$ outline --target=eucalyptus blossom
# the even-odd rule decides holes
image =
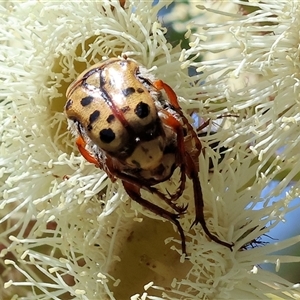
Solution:
[[[273,273],[260,269],[260,263],[273,262],[278,269],[280,264],[300,261],[298,257],[271,254],[300,241],[299,235],[287,240],[256,246],[259,237],[284,220],[285,214],[292,209],[289,205],[299,194],[299,183],[295,180],[299,169],[298,100],[299,96],[298,61],[299,5],[297,1],[272,1],[256,2],[232,1],[232,6],[200,1],[193,9],[191,22],[187,22],[186,38],[190,38],[190,48],[172,47],[165,37],[167,30],[157,19],[158,10],[173,1],[161,1],[153,7],[150,1],[129,0],[125,2],[103,0],[99,2],[42,2],[38,1],[6,2],[0,6],[1,27],[0,62],[1,85],[0,90],[0,230],[1,297],[20,299],[61,299],[65,297],[77,299],[264,299],[276,296],[286,299],[299,298],[299,287]],[[179,219],[186,233],[188,260],[181,254],[181,242],[175,227],[130,200],[119,181],[112,183],[104,172],[87,162],[76,149],[74,139],[68,129],[64,109],[66,88],[83,70],[104,59],[125,55],[139,62],[156,78],[162,79],[174,89],[183,110],[193,124],[190,112],[208,124],[201,139],[203,153],[200,157],[200,178],[205,202],[204,213],[209,229],[221,239],[233,243],[233,251],[208,239],[200,225],[189,228],[194,220],[192,184],[189,179],[180,203],[189,205],[187,212]],[[261,191],[275,179],[280,180],[277,186],[262,198]],[[158,186],[164,191],[177,183],[178,177],[176,172],[173,179]],[[195,68],[195,76],[188,76],[188,68]],[[279,195],[281,200],[274,202],[273,197]],[[146,192],[144,196],[153,199],[152,195]],[[263,204],[261,209],[255,208],[258,203]]]

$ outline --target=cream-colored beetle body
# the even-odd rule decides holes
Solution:
[[[67,91],[67,102],[65,108],[68,119],[76,123],[80,135],[84,136],[91,140],[94,145],[129,168],[148,170],[154,169],[162,163],[163,156],[167,141],[157,110],[162,93],[154,87],[149,79],[149,74],[144,74],[144,70],[135,61],[128,59],[112,58],[99,63],[80,74],[78,78],[71,84]]]

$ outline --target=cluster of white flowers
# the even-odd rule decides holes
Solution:
[[[192,9],[195,19],[189,25],[190,49],[172,48],[165,38],[166,29],[157,20],[158,10],[173,1],[161,1],[153,7],[151,1],[128,0],[124,1],[105,0],[101,1],[69,1],[61,3],[48,1],[3,2],[0,6],[1,27],[0,32],[0,196],[0,287],[0,298],[31,299],[155,299],[264,299],[276,296],[286,299],[299,298],[299,287],[274,274],[260,269],[259,264],[269,262],[276,264],[300,261],[298,257],[289,257],[270,254],[300,241],[300,237],[247,249],[248,245],[282,221],[291,201],[299,195],[299,183],[293,180],[297,178],[300,161],[298,123],[299,82],[298,75],[300,4],[296,1],[279,1],[249,2],[245,8],[245,1],[202,3]],[[189,227],[194,217],[191,204],[187,214],[180,220],[186,232],[189,261],[182,258],[179,236],[171,225],[129,200],[120,183],[111,183],[104,172],[85,161],[74,146],[74,139],[67,129],[67,121],[63,112],[66,89],[81,71],[104,58],[117,56],[127,54],[150,70],[153,75],[165,81],[177,92],[183,111],[197,111],[202,117],[215,119],[226,114],[233,117],[223,117],[218,131],[202,139],[206,154],[200,158],[200,175],[205,201],[205,214],[208,226],[220,239],[235,243],[232,251],[208,240],[200,226]],[[277,186],[261,199],[261,192],[273,179],[281,179]],[[189,181],[184,197],[192,202],[191,185]],[[197,68],[198,75],[189,78],[187,67]],[[281,194],[284,188],[289,191],[278,201],[272,202],[273,197]],[[226,148],[226,153],[221,162],[217,150]],[[209,158],[214,165],[213,172],[208,170]],[[207,147],[212,142],[217,142],[217,149]],[[257,203],[263,203],[261,210],[255,208]],[[201,54],[206,58],[201,62],[197,59]]]

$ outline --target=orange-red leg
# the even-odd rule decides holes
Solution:
[[[174,201],[178,199],[182,194],[184,190],[185,186],[186,176],[186,165],[183,163],[184,161],[185,146],[184,143],[184,134],[182,125],[169,111],[165,110],[164,111],[160,111],[159,113],[162,119],[162,122],[173,129],[176,133],[178,150],[177,151],[177,164],[180,168],[181,174],[180,180],[180,184],[175,194],[171,195],[171,200]]]
[[[198,169],[190,154],[186,151],[184,141],[182,126],[178,120],[171,116],[171,114],[167,111],[163,112],[168,116],[163,119],[163,122],[175,130],[177,134],[177,142],[181,158],[181,170],[187,173],[192,180],[193,181],[194,199],[196,214],[195,220],[191,226],[200,223],[204,231],[210,238],[212,240],[231,249],[233,245],[226,242],[222,241],[216,236],[211,233],[207,227],[204,216],[204,206],[203,195],[201,186],[198,174]],[[174,107],[176,111],[180,116],[185,126],[187,126],[188,130],[195,142],[195,146],[200,153],[202,148],[201,143],[196,133],[182,112],[177,100],[177,96],[170,86],[160,80],[154,82],[155,87],[160,90],[164,89],[171,103]]]
[[[79,151],[84,158],[89,162],[93,164],[97,167],[101,167],[99,163],[91,154],[85,147],[86,146],[86,142],[84,140],[80,135],[76,140],[76,144],[77,146]]]
[[[161,80],[157,80],[152,84],[159,90],[160,90],[164,89],[170,101],[170,102],[175,108],[180,109],[181,109],[178,102],[176,93],[173,90],[170,86]]]
[[[160,112],[159,110],[159,115],[163,123],[174,130],[176,134],[177,138],[177,144],[179,157],[180,161],[180,162],[183,157],[183,155],[185,151],[184,138],[183,127],[182,125],[169,111],[165,110],[161,110]]]
[[[200,152],[202,148],[200,140],[198,138],[196,133],[191,125],[184,115],[178,102],[176,93],[173,90],[170,86],[161,80],[155,80],[154,85],[157,89],[161,90],[165,90],[170,102],[175,110],[180,116],[185,126],[187,126],[188,130],[195,142],[195,146],[198,151]]]

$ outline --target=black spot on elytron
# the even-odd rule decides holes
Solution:
[[[108,128],[109,129],[102,129],[99,134],[100,139],[103,143],[107,143],[108,144],[114,140],[115,138],[115,134],[112,129]]]
[[[95,110],[91,115],[90,113],[89,120],[90,124],[94,122],[98,119],[100,115],[100,111],[99,110]]]
[[[73,100],[72,99],[68,99],[66,103],[65,108],[67,110],[72,106],[73,102]]]
[[[122,91],[123,95],[126,97],[130,96],[131,94],[135,93],[135,89],[133,87],[129,87],[123,90]]]
[[[84,107],[88,105],[92,102],[94,98],[92,96],[88,96],[81,99],[81,105]]]
[[[141,101],[141,102],[138,103],[134,111],[137,116],[142,119],[148,116],[150,112],[150,109],[149,105]]]
[[[138,88],[137,91],[139,93],[143,93],[144,91],[144,89],[140,88]]]
[[[116,117],[112,114],[110,114],[107,118],[106,122],[107,121],[109,123],[111,123],[115,118]]]
[[[125,106],[121,108],[121,111],[124,113],[128,111],[130,111],[130,107],[129,106]]]
[[[89,123],[87,127],[87,130],[90,131],[93,129],[92,123],[96,121],[99,117],[100,116],[100,112],[99,110],[95,110],[91,115],[90,113],[89,119]]]

